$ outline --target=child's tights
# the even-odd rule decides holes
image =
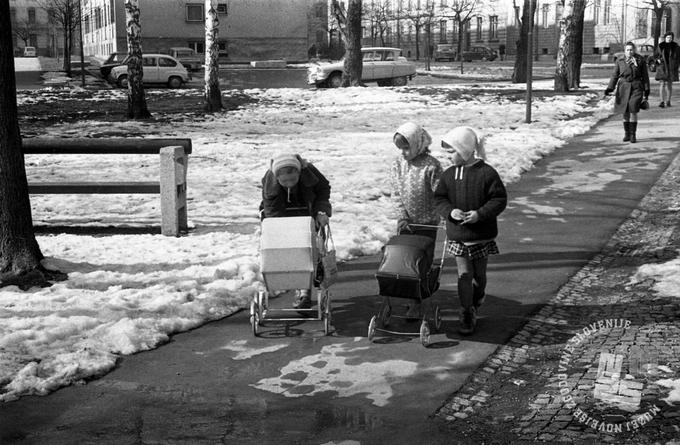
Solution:
[[[455,256],[458,274],[458,293],[461,305],[466,310],[473,306],[473,304],[484,296],[487,282],[486,273],[487,271],[488,257],[474,259],[464,256]]]

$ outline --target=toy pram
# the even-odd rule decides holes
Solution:
[[[427,319],[429,314],[436,330],[441,329],[441,314],[438,306],[430,304],[429,299],[438,289],[445,253],[446,243],[445,241],[440,263],[433,266],[434,258],[435,240],[431,237],[414,234],[402,234],[391,237],[385,247],[378,269],[375,275],[379,285],[379,295],[383,297],[378,313],[371,318],[368,329],[368,339],[373,341],[376,331],[400,335],[415,335],[420,337],[421,343],[425,346],[429,346],[430,328]],[[392,314],[392,306],[390,298],[398,298],[415,300],[421,303],[419,317],[421,321],[419,332],[400,332],[387,329],[391,317],[400,318],[411,318],[404,315]],[[438,226],[421,226],[425,227],[438,228]]]
[[[327,227],[316,232],[313,218],[306,216],[267,218],[262,221],[260,242],[261,268],[266,290],[257,292],[254,297],[250,307],[250,318],[253,334],[258,337],[261,328],[268,321],[283,323],[291,322],[316,320],[324,322],[324,331],[327,336],[330,331],[331,321],[331,305],[330,292],[319,282],[317,292],[317,308],[303,309],[287,308],[273,309],[269,307],[269,296],[283,291],[305,289],[313,296],[319,256],[324,253]],[[285,316],[292,313],[310,316]]]

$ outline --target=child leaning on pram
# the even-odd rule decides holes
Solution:
[[[315,218],[317,229],[327,225],[332,212],[332,208],[329,200],[331,188],[329,182],[313,164],[303,159],[298,154],[285,153],[277,155],[271,160],[270,167],[266,172],[262,180],[262,201],[260,205],[260,219],[271,217],[310,216]],[[293,307],[297,309],[307,309],[312,307],[312,301],[308,289],[296,290],[296,297]]]

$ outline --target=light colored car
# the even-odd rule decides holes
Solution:
[[[35,47],[31,46],[26,46],[24,49],[23,57],[35,57],[37,56],[37,52]]]
[[[171,88],[179,88],[191,79],[187,70],[177,59],[167,55],[159,54],[144,54],[142,59],[143,73],[143,84],[165,84]],[[128,88],[128,80],[127,65],[122,65],[112,68],[109,77],[110,82],[115,84],[122,88]]]
[[[446,60],[452,61],[456,59],[456,48],[451,44],[438,44],[435,49],[434,56],[435,61]]]
[[[403,86],[416,75],[416,65],[401,55],[401,49],[388,47],[368,47],[361,49],[363,61],[362,82],[377,82],[379,86]],[[308,69],[308,84],[320,87],[329,87],[336,88],[340,86],[344,67],[344,59],[337,62],[321,64],[316,63]]]
[[[489,47],[483,46],[473,46],[468,50],[462,52],[461,57],[463,61],[470,62],[474,60],[489,61],[494,61],[497,57],[497,53]]]

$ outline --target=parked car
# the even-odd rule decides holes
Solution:
[[[144,54],[142,59],[143,73],[143,84],[166,84],[171,88],[179,88],[191,78],[186,68],[176,59],[170,56],[161,54]],[[127,65],[120,65],[111,69],[109,76],[109,82],[117,85],[122,88],[128,88],[128,80]]]
[[[376,82],[380,86],[403,86],[416,75],[416,65],[401,55],[401,49],[388,47],[368,47],[361,50],[363,59],[362,82]],[[320,87],[330,87],[335,88],[340,86],[344,67],[344,60],[332,63],[316,63],[308,69],[308,84]]]
[[[653,44],[645,43],[641,44],[636,44],[636,53],[643,57],[646,62],[653,57],[655,52]],[[624,57],[624,51],[620,51],[613,54],[613,60],[615,63],[617,59]]]
[[[205,56],[197,53],[194,49],[187,47],[173,47],[169,49],[168,55],[178,60],[190,71],[194,70],[195,71],[201,70],[204,64],[205,60]]]
[[[489,47],[483,46],[473,46],[468,50],[462,52],[461,57],[463,61],[470,62],[474,60],[489,61],[494,61],[497,57],[497,53]]]
[[[435,49],[434,56],[435,61],[446,60],[452,61],[456,59],[456,48],[451,44],[438,44]]]
[[[104,79],[108,78],[112,68],[126,64],[127,62],[128,52],[115,52],[110,54],[108,58],[102,62],[98,63],[100,59],[93,59],[94,64],[98,64],[100,73]]]
[[[26,46],[24,49],[23,56],[26,57],[35,57],[37,56],[37,52],[35,47],[31,46]]]

